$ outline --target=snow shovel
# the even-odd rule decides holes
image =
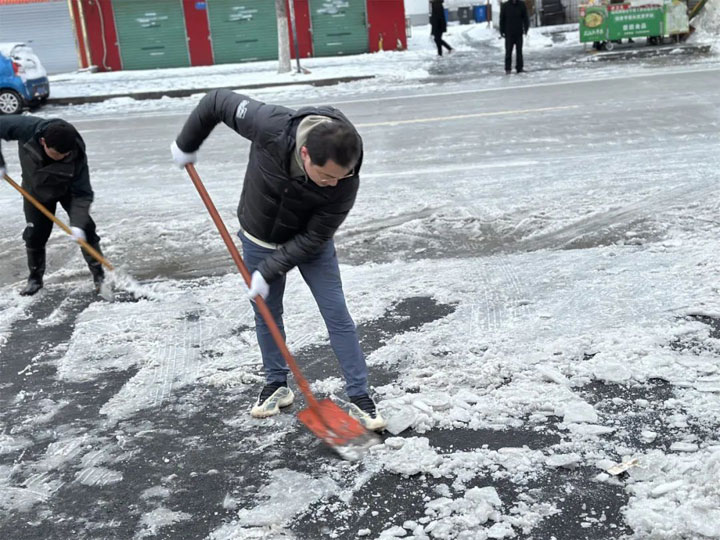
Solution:
[[[344,459],[352,461],[360,459],[369,447],[379,442],[379,438],[368,431],[355,419],[329,399],[318,401],[314,396],[307,381],[302,374],[294,358],[288,349],[265,301],[258,295],[255,302],[272,335],[274,340],[290,369],[308,404],[308,408],[299,412],[298,417],[313,433],[336,451]],[[244,263],[227,229],[195,169],[193,163],[185,166],[188,173],[248,287],[251,285],[251,275]]]
[[[71,229],[54,215],[46,209],[44,205],[41,203],[15,182],[5,173],[4,179],[13,187],[26,199],[65,232],[69,235],[73,235]],[[113,266],[96,250],[84,240],[78,238],[78,242],[84,250],[110,271],[114,270]]]

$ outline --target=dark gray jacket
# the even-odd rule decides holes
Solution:
[[[77,147],[63,161],[55,161],[47,156],[40,142],[46,128],[52,123],[66,121],[59,119],[45,119],[27,116],[0,116],[0,139],[17,140],[19,157],[22,170],[22,187],[41,203],[46,204],[59,200],[70,195],[70,218],[71,226],[85,228],[89,219],[89,210],[94,197],[90,182],[84,141],[77,133]],[[5,162],[0,150],[0,166],[4,166]]]
[[[279,245],[278,249],[264,259],[257,269],[269,283],[295,266],[312,258],[334,235],[353,207],[359,185],[359,172],[362,160],[362,154],[353,176],[342,180],[334,187],[320,187],[305,176],[293,178],[291,172],[297,126],[304,117],[310,115],[324,115],[345,123],[352,125],[341,112],[329,106],[303,108],[297,111],[280,106],[270,105],[227,90],[216,90],[207,94],[190,115],[176,141],[179,148],[186,153],[196,151],[218,123],[222,122],[252,142],[241,196],[237,212],[241,227],[251,235],[263,241]]]

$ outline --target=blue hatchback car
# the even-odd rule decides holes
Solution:
[[[0,43],[0,114],[20,114],[25,107],[37,106],[44,103],[49,98],[49,83],[46,72],[39,59],[28,45],[21,43]]]

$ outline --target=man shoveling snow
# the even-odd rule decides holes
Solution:
[[[383,429],[385,422],[368,392],[367,367],[358,339],[355,324],[347,310],[333,237],[354,204],[359,184],[359,173],[363,158],[362,140],[352,124],[341,112],[329,106],[304,108],[297,110],[266,104],[227,90],[215,90],[206,95],[190,115],[171,149],[175,163],[181,167],[196,161],[198,148],[220,121],[251,142],[250,155],[238,210],[244,261],[252,274],[249,296],[251,300],[259,296],[265,300],[283,336],[283,298],[287,272],[296,266],[314,296],[329,332],[331,344],[340,364],[346,384],[346,392],[351,401],[350,412],[369,430]],[[256,333],[262,356],[266,382],[250,414],[260,418],[274,415],[294,401],[294,394],[287,386],[288,367],[254,302]]]

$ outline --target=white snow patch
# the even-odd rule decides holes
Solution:
[[[140,521],[141,529],[133,536],[137,540],[144,538],[155,536],[165,527],[184,521],[192,519],[190,514],[183,512],[173,511],[164,507],[160,507],[144,514]]]
[[[410,438],[390,438],[385,440],[385,446],[396,451],[382,456],[382,463],[387,471],[407,476],[418,474],[421,472],[430,472],[436,469],[442,460],[435,450],[431,448],[427,438],[412,437]]]
[[[563,414],[563,421],[566,423],[595,423],[598,421],[599,417],[594,407],[588,403],[584,402],[577,402],[566,405]]]
[[[626,511],[626,519],[638,537],[647,537],[668,539],[679,538],[720,538],[720,483],[712,479],[720,478],[720,451],[707,449],[693,454],[665,454],[655,450],[644,457],[643,466],[630,469],[629,473],[633,482],[626,489],[631,495]]]
[[[259,489],[258,496],[266,501],[251,509],[242,508],[238,512],[238,522],[244,527],[261,527],[280,526],[299,512],[305,509],[318,500],[325,498],[337,493],[338,487],[330,478],[313,478],[309,475],[286,469],[278,469],[271,472],[271,483]]]
[[[567,454],[553,454],[547,458],[546,462],[550,467],[559,468],[559,467],[566,468],[575,468],[582,460],[581,456],[575,453],[571,453]]]
[[[88,486],[104,486],[117,483],[122,481],[123,476],[121,472],[101,467],[89,467],[91,468],[84,469],[76,473],[75,481]]]
[[[17,321],[27,317],[26,310],[33,301],[33,297],[20,297],[15,290],[8,288],[4,290],[0,290],[0,353],[9,338],[11,326]]]

